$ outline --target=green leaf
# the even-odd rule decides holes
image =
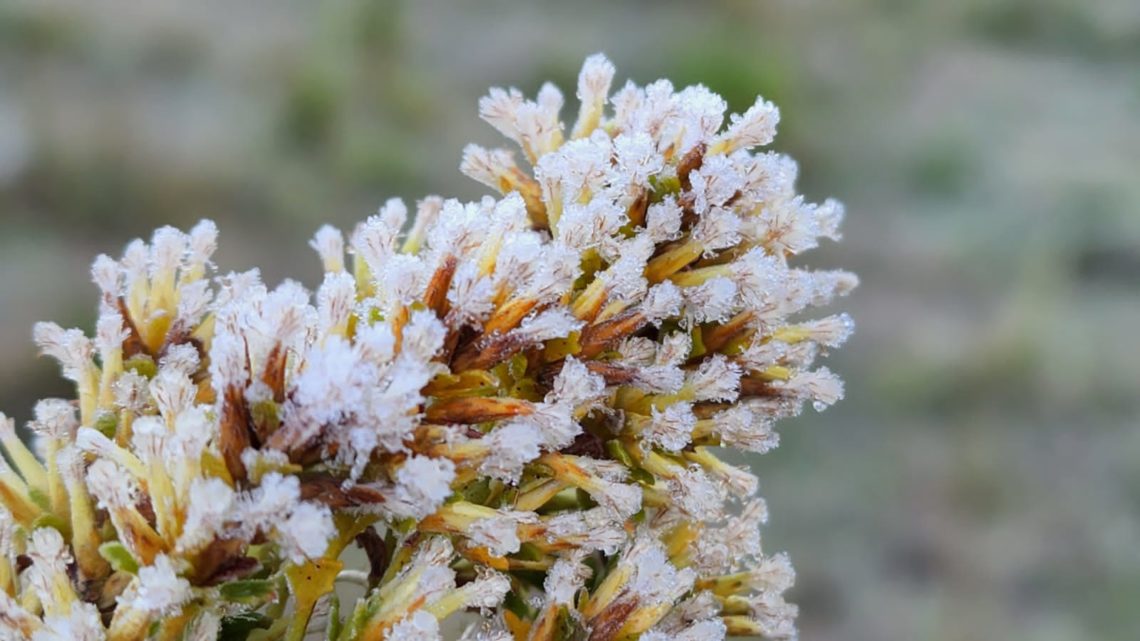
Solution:
[[[666,196],[676,194],[680,192],[682,188],[680,179],[675,176],[664,177],[654,176],[650,176],[649,181],[651,188],[650,203],[658,203],[663,201]]]
[[[513,591],[507,593],[503,602],[503,606],[523,620],[533,619],[537,615],[537,611],[528,604]]]
[[[258,612],[246,612],[224,617],[221,622],[218,641],[246,641],[251,632],[258,629],[266,629],[270,627],[272,620]]]
[[[485,477],[468,484],[461,492],[454,495],[457,500],[462,498],[472,503],[483,505],[490,495],[490,479]]]
[[[379,589],[374,589],[364,598],[358,599],[352,613],[344,624],[339,626],[338,641],[347,641],[358,639],[372,617],[378,611],[380,603]]]
[[[597,503],[589,493],[579,488],[575,488],[575,493],[577,497],[578,504],[585,510],[597,506]]]
[[[31,526],[32,530],[43,528],[51,528],[56,530],[62,534],[66,539],[69,536],[70,528],[69,524],[57,515],[49,513],[44,513],[35,518]]]
[[[704,355],[707,351],[704,344],[702,327],[699,325],[695,325],[692,329],[690,333],[692,344],[690,355],[693,358]]]
[[[607,571],[605,563],[603,559],[595,554],[585,557],[584,562],[592,571],[586,585],[587,590],[591,593],[595,592],[602,582]]]
[[[617,439],[611,439],[605,443],[605,448],[610,457],[627,467],[630,471],[630,478],[645,485],[652,485],[656,482],[652,474],[637,465],[622,442]]]
[[[116,541],[112,541],[100,545],[99,552],[100,556],[107,560],[115,571],[123,571],[132,574],[136,574],[139,566],[137,562],[132,555],[121,542]]]
[[[521,560],[530,561],[539,561],[545,558],[545,555],[538,547],[533,544],[528,542],[523,542],[520,546],[518,553],[512,556]]]
[[[37,488],[29,487],[28,492],[29,498],[40,508],[45,511],[51,511],[51,501],[47,494]]]
[[[586,631],[579,622],[575,620],[566,605],[561,605],[558,611],[553,637],[555,641],[586,641]]]
[[[328,615],[328,622],[326,632],[326,637],[327,641],[334,641],[339,637],[342,626],[342,622],[340,618],[340,604],[338,596],[334,592],[330,597],[330,609]]]
[[[114,438],[118,427],[119,417],[116,412],[105,411],[98,414],[96,418],[94,428],[108,438]]]
[[[401,519],[394,522],[389,526],[392,530],[401,534],[408,534],[413,531],[418,522],[415,518],[406,518],[405,519]]]
[[[632,469],[637,467],[631,456],[619,439],[612,439],[605,442],[605,448],[608,454],[615,460],[627,467]]]
[[[271,597],[275,593],[276,585],[275,581],[269,580],[250,579],[230,582],[223,584],[219,587],[220,596],[227,601],[246,603],[252,603]]]
[[[137,354],[124,361],[124,369],[130,371],[134,371],[135,373],[148,379],[153,378],[157,372],[157,366],[153,358],[146,354]]]
[[[649,472],[639,467],[630,470],[630,478],[639,483],[648,486],[653,486],[656,481],[655,477]]]

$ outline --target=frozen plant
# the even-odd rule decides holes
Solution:
[[[843,396],[840,379],[814,361],[846,340],[853,326],[845,314],[809,320],[804,315],[856,286],[850,272],[806,270],[791,260],[823,238],[836,239],[843,208],[834,201],[811,205],[795,193],[796,164],[784,155],[754,152],[773,140],[779,111],[763,100],[725,122],[725,101],[700,85],[677,91],[665,80],[610,92],[615,69],[602,55],[588,57],[578,82],[579,111],[572,128],[560,121],[564,96],[548,84],[533,102],[515,90],[494,89],[479,104],[481,116],[522,149],[522,165],[511,151],[469,146],[461,170],[502,193],[473,203],[426,197],[412,215],[400,200],[391,200],[348,235],[324,226],[312,240],[326,273],[315,294],[291,280],[269,289],[255,271],[217,275],[211,262],[218,231],[208,220],[186,233],[167,227],[129,244],[121,258],[97,257],[91,273],[101,295],[95,338],[47,322],[35,326],[35,341],[77,386],[77,400],[47,399],[36,405],[29,449],[7,417],[0,417],[0,639],[65,640],[206,639],[438,640],[443,619],[464,611],[474,621],[463,640],[714,640],[732,636],[794,637],[796,608],[783,598],[794,577],[787,557],[764,550],[758,528],[767,516],[753,474],[719,459],[718,446],[765,453],[779,442],[773,424],[809,404],[819,411]],[[341,557],[349,546],[362,548],[368,567],[347,568]],[[338,583],[364,585],[364,597],[341,604]]]

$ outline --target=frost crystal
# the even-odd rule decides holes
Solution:
[[[840,235],[843,207],[834,200],[813,204],[795,193],[796,162],[775,152],[753,152],[773,142],[780,112],[764,99],[726,121],[726,102],[704,86],[676,89],[666,80],[612,91],[616,68],[601,54],[588,57],[577,80],[577,121],[562,123],[563,93],[547,83],[532,101],[515,89],[494,89],[479,102],[479,115],[521,150],[464,148],[460,171],[501,194],[469,203],[428,196],[414,209],[393,198],[348,234],[323,225],[309,242],[326,273],[315,293],[290,280],[270,290],[257,270],[219,275],[212,262],[219,230],[207,220],[185,233],[167,226],[127,245],[121,258],[97,257],[90,273],[100,295],[94,337],[47,322],[35,325],[34,340],[76,386],[76,401],[48,399],[36,404],[29,448],[0,414],[0,638],[80,641],[182,638],[204,641],[268,616],[287,618],[256,634],[301,640],[339,629],[339,639],[439,640],[449,615],[471,609],[483,617],[462,636],[468,641],[569,638],[715,641],[730,636],[794,637],[796,608],[783,599],[795,576],[787,557],[762,549],[759,527],[768,517],[753,474],[718,458],[718,446],[766,453],[780,442],[774,425],[808,404],[821,411],[844,396],[841,379],[815,362],[848,340],[854,324],[843,312],[813,319],[807,313],[851,291],[858,279],[848,272],[805,270],[798,255]],[[364,597],[332,608],[337,581],[366,585]],[[351,545],[361,547],[369,570],[342,567]]]

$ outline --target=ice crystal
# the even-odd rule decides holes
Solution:
[[[465,148],[460,169],[502,196],[466,203],[429,196],[414,208],[391,199],[349,233],[323,225],[310,241],[326,274],[315,292],[289,280],[271,290],[256,271],[218,275],[211,260],[219,234],[208,220],[186,233],[167,227],[128,245],[120,259],[99,255],[92,268],[100,313],[93,337],[48,322],[35,325],[34,341],[76,385],[76,402],[48,398],[36,405],[29,449],[4,415],[0,422],[0,639],[38,639],[244,638],[252,625],[260,638],[298,639],[338,630],[338,639],[439,639],[442,620],[459,611],[477,612],[464,640],[640,639],[714,640],[732,636],[794,637],[796,608],[783,600],[795,577],[787,557],[764,550],[758,529],[768,516],[752,473],[722,461],[712,448],[726,446],[764,454],[779,443],[774,424],[808,404],[820,411],[843,397],[842,381],[814,360],[843,344],[854,328],[848,315],[803,316],[855,287],[853,274],[798,267],[798,255],[838,235],[844,208],[833,200],[813,205],[795,193],[796,164],[786,156],[753,150],[773,142],[780,112],[765,99],[726,119],[727,103],[704,86],[675,89],[667,80],[610,92],[616,69],[600,54],[587,59],[577,83],[578,115],[572,126],[559,120],[564,95],[548,83],[532,101],[515,89],[493,89],[479,104],[479,115],[522,150]],[[337,580],[364,583],[366,595],[337,609],[333,591]],[[342,554],[350,544],[364,549],[369,572],[343,567]]]

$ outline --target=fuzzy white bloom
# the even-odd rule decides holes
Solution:
[[[260,290],[264,289],[259,270],[255,268],[244,272],[231,272],[218,278],[218,282],[221,286],[214,301],[213,310],[218,311],[236,302],[244,302],[247,297],[254,296]]]
[[[782,291],[786,272],[780,259],[769,256],[761,249],[753,249],[732,265],[732,279],[737,285],[744,304],[748,309],[766,309],[773,305],[774,293]]]
[[[510,139],[518,143],[532,161],[541,155],[553,150],[561,137],[562,126],[558,118],[563,101],[561,93],[552,85],[548,83],[542,86],[535,102],[527,101],[518,90],[493,88],[489,95],[479,100],[479,113],[481,117]]]
[[[547,402],[561,402],[576,407],[596,400],[605,393],[605,383],[601,376],[591,373],[584,363],[574,358],[568,358],[554,381],[551,391],[546,398]]]
[[[822,367],[817,370],[798,373],[786,381],[777,381],[773,383],[774,387],[788,392],[799,398],[812,401],[813,408],[817,411],[822,411],[842,399],[844,394],[844,389],[842,381],[826,367]]]
[[[727,627],[720,618],[693,622],[681,630],[667,632],[655,630],[651,630],[640,636],[640,641],[723,641],[727,632]]]
[[[441,639],[438,619],[423,610],[418,610],[400,621],[389,630],[384,638],[390,641],[431,641]]]
[[[247,358],[245,342],[241,337],[222,328],[213,340],[209,370],[211,377],[212,385],[218,397],[223,398],[226,391],[230,386],[237,385],[243,387],[248,380]]]
[[[26,573],[26,579],[30,587],[34,589],[46,612],[50,615],[61,613],[68,604],[70,587],[60,588],[69,584],[68,573],[68,566],[74,559],[61,535],[54,529],[41,527],[34,530],[27,542],[27,555],[32,564]]]
[[[769,592],[762,592],[750,598],[748,604],[751,616],[754,622],[758,624],[761,632],[765,637],[773,639],[796,639],[796,633],[794,620],[798,613],[798,608],[794,605],[786,603],[783,597]]]
[[[317,297],[318,320],[320,329],[326,332],[334,330],[341,331],[347,323],[352,310],[355,298],[355,282],[351,275],[341,272],[331,272],[326,274],[324,281],[318,290]]]
[[[652,364],[657,352],[657,346],[654,341],[644,337],[634,336],[623,340],[617,349],[623,361],[632,364],[643,366]]]
[[[179,230],[169,226],[164,226],[154,231],[151,241],[148,265],[151,279],[157,283],[172,281],[175,273],[181,264],[188,246],[188,237]]]
[[[202,362],[197,349],[192,344],[180,344],[169,347],[159,360],[160,371],[169,371],[178,372],[187,377],[192,376],[197,370]]]
[[[485,619],[481,621],[473,623],[465,630],[459,641],[514,641],[514,636],[503,626],[502,621]]]
[[[616,137],[613,142],[613,148],[618,170],[622,176],[630,185],[641,185],[646,184],[650,177],[658,174],[664,169],[664,157],[658,152],[652,138],[648,135],[640,132],[632,134],[623,134]]]
[[[679,402],[670,405],[662,411],[652,408],[652,415],[649,425],[645,432],[646,439],[669,451],[677,451],[682,449],[690,442],[693,429],[696,425],[697,419],[688,403]]]
[[[324,225],[318,229],[309,245],[318,253],[326,272],[339,272],[344,271],[344,238],[341,231],[330,225]]]
[[[657,347],[653,362],[658,365],[680,365],[685,362],[692,350],[693,343],[692,338],[688,333],[680,332],[673,332],[662,337]]]
[[[727,104],[722,98],[700,84],[684,88],[674,96],[674,103],[678,113],[672,126],[676,131],[675,136],[680,140],[676,143],[679,154],[687,152],[695,146],[706,141],[718,131],[722,125]]]
[[[677,508],[697,519],[704,520],[714,519],[722,514],[726,498],[725,488],[714,480],[700,466],[691,466],[681,471],[666,484],[675,501]]]
[[[346,416],[354,412],[364,404],[365,391],[357,381],[365,377],[360,367],[358,355],[349,342],[337,336],[330,336],[321,346],[313,345],[305,355],[303,368],[294,379],[290,401],[286,411],[302,413],[305,421],[314,428],[327,424],[339,423]]]
[[[692,325],[710,322],[721,322],[728,319],[735,309],[738,290],[736,285],[731,279],[722,277],[712,278],[700,285],[684,288],[685,308],[685,317],[688,324]]]
[[[386,306],[408,306],[415,302],[419,293],[424,290],[430,270],[428,264],[423,258],[405,254],[395,254],[387,259],[382,269],[377,275],[377,280],[379,293],[378,297]]]
[[[823,346],[832,348],[837,347],[845,343],[854,331],[854,322],[847,313],[839,314],[800,324],[797,328],[805,334],[806,338]]]
[[[512,334],[521,341],[532,344],[564,336],[582,327],[583,323],[575,318],[568,311],[560,309],[545,311],[525,320]]]
[[[639,596],[642,603],[651,604],[674,601],[691,588],[696,578],[695,572],[690,568],[680,569],[669,562],[667,554],[659,542],[652,539],[639,539],[634,542],[626,552],[623,561],[634,567],[634,575],[630,583],[630,590]]]
[[[705,249],[704,254],[711,257],[719,250],[725,249],[739,243],[742,223],[740,218],[730,210],[715,206],[705,212],[692,231],[693,239],[700,243]],[[722,194],[712,194],[716,197],[730,198],[731,194],[726,195]],[[699,198],[703,198],[697,202],[703,202],[708,199],[710,195],[706,194]],[[703,188],[703,183],[694,178],[695,184],[699,182]]]
[[[94,604],[82,602],[73,602],[67,614],[59,614],[46,616],[43,621],[43,625],[32,634],[31,641],[103,641],[107,636],[101,620],[99,612]],[[10,638],[14,640],[22,638],[21,634]],[[4,635],[4,628],[0,627],[0,636]],[[0,626],[5,624],[0,621]]]
[[[636,371],[631,385],[642,391],[657,394],[675,394],[683,388],[685,380],[685,371],[678,367],[673,365],[646,365]]]
[[[165,464],[165,448],[168,434],[168,430],[162,419],[154,416],[144,416],[136,420],[132,427],[131,443],[133,452],[143,463],[153,466],[159,466]]]
[[[751,408],[747,405],[738,405],[718,413],[711,418],[721,438],[726,444],[749,451],[763,454],[775,448],[779,442],[779,436],[772,428],[771,422],[760,416]]]
[[[93,349],[91,341],[78,329],[65,330],[57,324],[49,322],[38,322],[34,327],[33,332],[34,340],[43,353],[56,359],[61,365],[64,376],[78,382],[86,370],[93,365]]]
[[[654,245],[647,236],[637,236],[630,240],[619,243],[615,250],[617,257],[609,268],[598,277],[606,284],[610,299],[623,302],[635,302],[644,296],[648,282],[643,276],[647,262],[654,252]]]
[[[499,515],[491,518],[480,519],[471,524],[467,532],[470,539],[474,544],[487,547],[494,555],[502,556],[518,552],[521,545],[517,530],[520,523],[535,523],[538,519],[530,512],[504,512]]]
[[[259,528],[268,529],[272,528],[300,502],[300,493],[299,480],[294,476],[272,472],[262,477],[260,485],[252,491],[239,498],[239,504],[242,514],[240,525],[247,532],[251,533]]]
[[[487,611],[500,605],[511,588],[510,579],[502,573],[491,571],[481,571],[475,580],[465,585],[459,589],[464,598],[464,605],[468,608],[476,608]]]
[[[107,459],[98,459],[89,466],[87,473],[87,483],[91,492],[98,501],[100,507],[111,509],[132,505],[137,492],[137,487],[132,477],[123,474],[119,466]],[[88,428],[84,428],[80,431],[81,437],[84,433],[106,438],[97,432]],[[81,448],[90,451],[97,451],[91,447],[81,440],[77,443]],[[90,443],[102,443],[96,439],[92,438]]]
[[[324,554],[330,541],[335,538],[337,531],[332,519],[332,514],[328,507],[310,502],[301,502],[293,507],[287,519],[277,525],[277,530],[282,536],[281,542],[288,556],[296,563],[300,563],[307,559],[315,559]]]
[[[183,372],[173,369],[162,369],[149,384],[149,391],[160,413],[166,420],[171,421],[189,407],[193,403],[198,389]]]
[[[353,251],[363,259],[373,273],[380,273],[386,260],[396,252],[396,242],[407,216],[407,208],[400,199],[391,199],[380,210],[378,214],[370,217],[361,224],[352,235],[351,244]]]
[[[608,93],[616,71],[612,63],[603,54],[594,54],[586,59],[578,78],[577,96],[581,104],[577,122],[572,133],[572,138],[580,138],[589,134],[601,119],[603,110],[608,98]]]
[[[92,280],[102,293],[101,306],[105,309],[112,309],[121,291],[122,269],[118,262],[106,254],[101,254],[92,262],[91,275]]]
[[[404,331],[403,344],[403,350],[405,354],[421,362],[426,362],[435,356],[442,346],[448,329],[437,319],[435,315],[425,311],[414,312],[410,321]]]
[[[457,270],[448,293],[448,300],[451,305],[450,317],[459,325],[472,325],[483,320],[492,312],[494,307],[493,300],[495,293],[494,283],[490,278],[481,275],[475,263],[465,263]]]
[[[722,527],[708,528],[696,543],[695,567],[709,574],[716,574],[734,571],[745,565],[746,561],[761,558],[762,552],[759,526],[767,521],[767,507],[763,500],[754,498],[745,504],[739,515],[728,517]]]
[[[150,256],[150,251],[146,243],[140,239],[135,239],[128,244],[120,261],[125,277],[128,290],[136,290],[141,286],[145,286],[148,275]]]
[[[416,456],[407,459],[397,472],[395,480],[396,484],[390,500],[384,507],[401,517],[410,517],[418,520],[434,512],[452,492],[450,485],[455,476],[455,466],[450,460]]]
[[[191,586],[187,580],[178,576],[169,558],[164,554],[160,554],[155,557],[153,564],[139,568],[137,576],[137,583],[133,585],[133,590],[121,599],[127,605],[148,614],[170,616],[181,612],[181,606],[192,598]]]
[[[722,355],[718,354],[704,360],[696,371],[690,375],[688,382],[697,400],[715,400],[732,401],[737,398],[740,378],[742,373],[738,365],[732,362]]]
[[[780,117],[778,108],[770,102],[758,97],[755,103],[743,114],[732,114],[730,121],[730,125],[722,135],[717,138],[717,142],[721,144],[725,153],[730,153],[736,150],[768,145],[775,138],[776,130]]]
[[[780,553],[762,560],[760,564],[749,572],[749,581],[751,586],[758,591],[781,593],[789,589],[793,585],[795,578],[795,573],[786,554]]]
[[[501,189],[504,177],[517,170],[513,155],[510,151],[503,149],[487,149],[475,144],[469,144],[463,149],[460,169],[463,174],[489,187],[496,189]]]
[[[189,489],[189,499],[187,513],[182,533],[177,542],[178,552],[193,551],[203,547],[224,531],[226,522],[237,515],[232,511],[237,497],[235,492],[221,479],[210,478],[206,479],[195,479]]]
[[[597,485],[593,490],[592,496],[598,501],[601,506],[610,511],[615,517],[622,519],[630,517],[641,509],[642,501],[642,491],[638,486],[617,482],[605,482]]]
[[[560,540],[573,541],[583,552],[600,551],[607,555],[612,555],[627,542],[628,536],[622,526],[622,521],[616,518],[613,511],[603,506],[582,512],[572,511],[549,518],[546,522],[549,541]]]
[[[575,557],[558,559],[551,568],[544,581],[544,588],[548,602],[556,604],[573,604],[575,595],[583,586],[592,573],[589,567],[582,563],[582,559]]]
[[[124,324],[123,318],[119,312],[112,310],[108,310],[101,313],[97,322],[95,343],[100,355],[104,360],[108,359],[113,351],[121,350],[123,342],[127,340],[129,333]]]
[[[666,281],[649,289],[643,304],[644,313],[649,320],[658,326],[662,320],[680,315],[683,303],[683,296],[681,290],[671,282]]]
[[[572,203],[567,206],[560,220],[558,230],[558,241],[566,246],[581,251],[602,247],[627,221],[625,214],[620,208],[603,200],[595,200],[585,205]]]
[[[210,220],[202,220],[192,228],[188,234],[188,243],[187,254],[185,262],[187,269],[203,268],[209,264],[209,259],[217,249],[218,229],[215,223]]]
[[[45,399],[37,402],[34,411],[35,420],[30,423],[30,427],[37,433],[52,439],[61,440],[69,440],[73,438],[79,426],[79,422],[75,414],[75,407],[70,403],[62,399]]]
[[[490,477],[513,483],[517,482],[525,464],[538,457],[543,443],[542,433],[531,422],[513,421],[494,429],[486,438],[489,454],[480,464],[480,472]]]
[[[175,328],[182,329],[195,326],[199,323],[208,310],[213,300],[213,294],[209,287],[209,282],[204,280],[198,280],[181,286],[178,291],[179,297],[175,315]]]

